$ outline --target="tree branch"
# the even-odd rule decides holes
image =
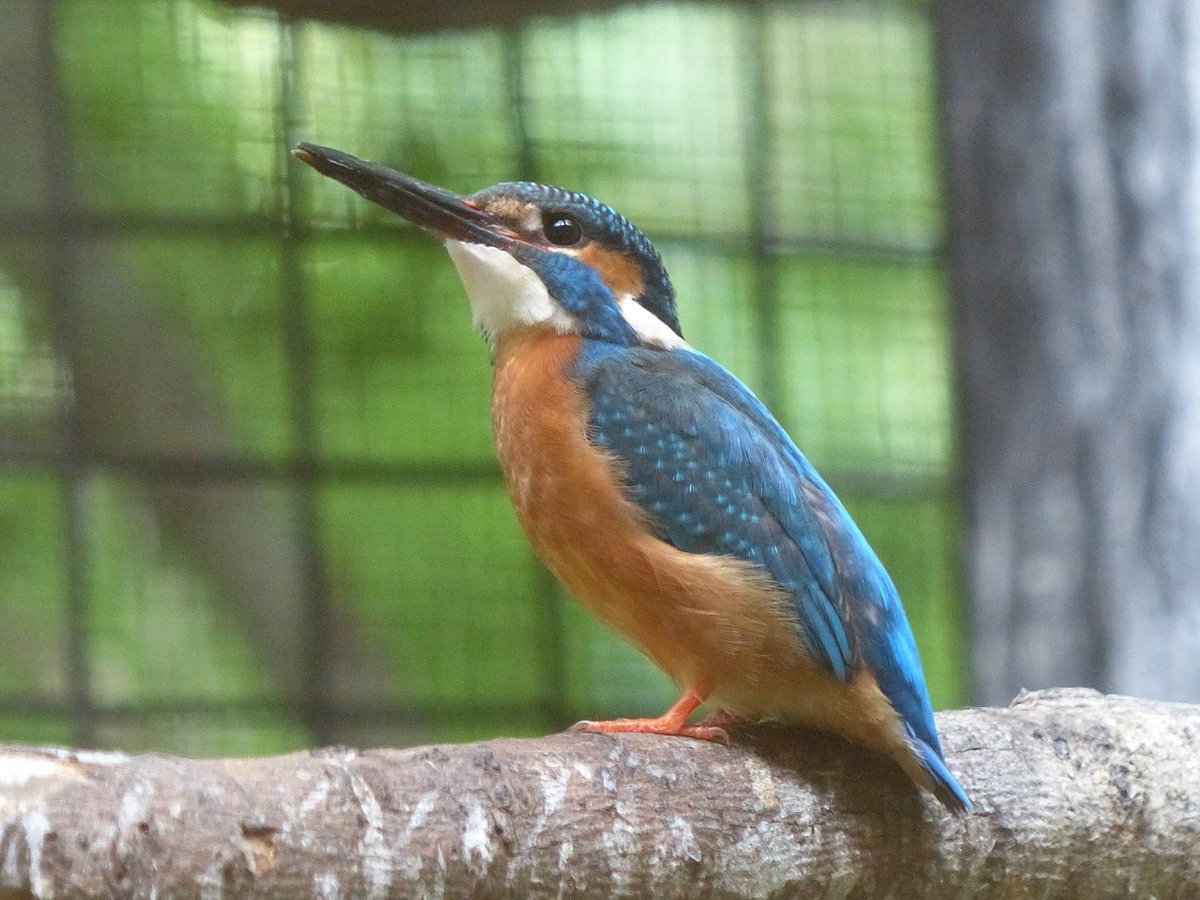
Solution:
[[[939,715],[951,765],[977,803],[975,815],[955,820],[913,789],[891,765],[824,735],[760,727],[737,735],[732,748],[650,736],[555,735],[541,739],[370,751],[336,748],[263,759],[202,760],[12,747],[0,751],[0,897],[219,896],[259,897],[384,896],[833,896],[1010,897],[1191,896],[1200,880],[1200,785],[1195,757],[1200,707],[1142,701],[1078,690],[1022,694],[1009,709],[970,709]]]

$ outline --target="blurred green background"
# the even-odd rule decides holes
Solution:
[[[546,732],[582,718],[657,713],[675,697],[667,679],[566,598],[529,552],[506,500],[490,446],[488,358],[451,265],[437,243],[288,158],[294,141],[327,143],[460,191],[520,177],[560,184],[606,200],[650,234],[675,279],[686,336],[757,390],[848,504],[896,579],[919,641],[936,707],[966,702],[958,563],[949,333],[935,136],[931,28],[919,3],[651,4],[573,20],[540,20],[511,29],[395,37],[192,0],[64,0],[40,5],[15,0],[0,45],[0,151],[11,164],[0,182],[0,720],[0,740],[49,741],[203,754],[265,753],[331,741],[400,743]]]

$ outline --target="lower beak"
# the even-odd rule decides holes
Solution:
[[[300,143],[292,151],[294,156],[319,172],[351,188],[367,199],[440,236],[465,242],[500,247],[508,246],[514,241],[510,231],[500,220],[458,195],[405,174],[334,149],[308,143]]]

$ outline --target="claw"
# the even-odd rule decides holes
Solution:
[[[700,726],[711,727],[718,730],[742,728],[752,724],[750,720],[742,717],[724,708],[718,708],[699,723]]]

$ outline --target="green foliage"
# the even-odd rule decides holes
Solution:
[[[409,241],[390,235],[385,239],[348,241],[319,238],[308,244],[305,255],[307,294],[312,307],[317,415],[321,450],[325,455],[426,463],[484,462],[493,459],[490,431],[490,371],[484,342],[475,331],[453,268],[443,249],[431,240]]]
[[[286,366],[278,241],[264,237],[236,238],[221,235],[217,232],[168,237],[139,237],[104,245],[104,252],[123,263],[140,295],[160,303],[164,323],[189,337],[188,348],[200,370],[211,380],[209,399],[234,433],[239,447],[249,455],[281,459],[292,450],[295,438],[289,410],[289,377]]]
[[[547,683],[538,650],[543,642],[537,586],[538,574],[500,485],[458,487],[433,484],[385,489],[346,487],[328,489],[322,496],[322,517],[331,545],[339,592],[397,669],[386,699],[427,708],[435,705],[540,704],[556,686]]]
[[[53,479],[41,475],[5,474],[0,477],[0,533],[6,537],[0,541],[0,611],[5,625],[0,630],[0,697],[27,694],[50,696],[62,693],[66,686],[66,602],[67,582],[63,542],[61,491]]]
[[[462,738],[557,727],[574,718],[652,711],[672,695],[663,677],[555,590],[529,553],[492,468],[488,366],[452,269],[438,245],[287,159],[287,143],[302,139],[332,144],[460,190],[521,176],[569,185],[613,203],[655,238],[675,279],[688,338],[760,390],[780,371],[777,411],[802,446],[840,489],[897,579],[917,631],[936,704],[964,699],[955,552],[955,504],[946,487],[953,464],[945,287],[935,255],[941,232],[933,143],[930,43],[926,21],[904,5],[727,7],[657,3],[579,20],[536,23],[515,34],[452,34],[400,39],[314,25],[282,26],[270,16],[192,0],[63,0],[59,5],[59,58],[69,106],[72,173],[82,210],[118,223],[114,234],[97,243],[168,320],[188,335],[234,443],[250,460],[287,461],[301,448],[287,329],[299,329],[311,385],[314,454],[321,465],[395,467],[395,478],[318,482],[317,525],[333,603],[362,632],[366,652],[386,662],[386,682],[361,686],[365,701],[421,712],[423,738]],[[135,482],[95,476],[85,483],[87,646],[95,702],[125,714],[102,719],[98,743],[212,753],[274,751],[306,744],[309,733],[285,710],[262,712],[279,694],[268,661],[230,614],[204,564],[171,539]],[[64,709],[66,584],[61,487],[53,476],[5,473],[0,486],[0,616],[12,626],[0,640],[0,691],[50,697]],[[0,283],[0,411],[50,417],[66,393],[31,304]],[[64,717],[0,717],[0,738],[69,739]],[[285,210],[301,235],[287,257],[278,223]],[[161,711],[176,701],[230,711],[179,716]],[[512,713],[466,716],[491,704]]]
[[[951,467],[949,336],[941,271],[931,263],[905,264],[875,260],[818,258],[795,256],[780,265],[781,336],[779,342],[788,355],[788,377],[784,386],[781,417],[815,463],[823,469],[871,472],[881,477],[937,477]]]
[[[193,702],[218,705],[258,699],[264,692],[261,667],[238,623],[230,618],[211,584],[191,567],[181,549],[163,541],[154,510],[131,484],[97,477],[86,482],[82,504],[89,562],[85,588],[90,601],[85,628],[88,636],[93,694],[99,704],[112,706]]]

